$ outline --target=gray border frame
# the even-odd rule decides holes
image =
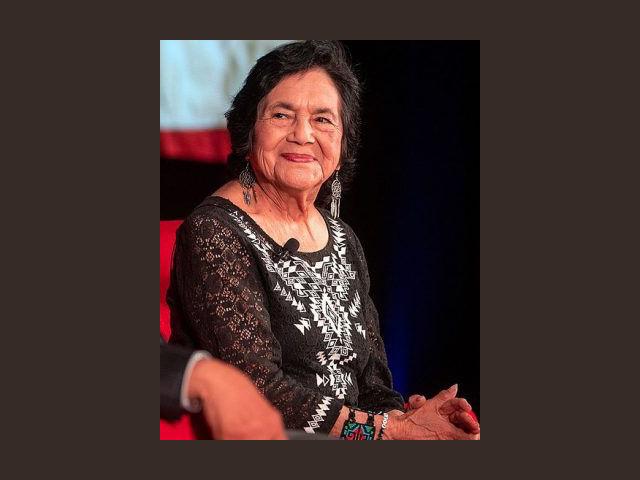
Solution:
[[[407,442],[336,447],[336,442],[270,444],[205,442],[176,443],[157,440],[157,391],[155,336],[157,317],[157,216],[158,204],[157,97],[149,85],[157,79],[157,38],[146,30],[156,19],[130,10],[127,17],[130,27],[114,32],[120,13],[100,41],[53,63],[47,53],[30,68],[20,64],[20,78],[42,78],[43,70],[58,72],[64,64],[78,69],[69,80],[50,79],[49,88],[36,102],[43,116],[55,111],[37,142],[27,136],[12,158],[34,182],[28,199],[23,184],[12,194],[21,204],[6,220],[8,241],[30,256],[7,258],[7,278],[28,288],[14,295],[16,329],[5,336],[8,350],[13,347],[22,369],[8,376],[6,382],[20,398],[20,413],[29,412],[37,424],[15,414],[8,421],[30,445],[46,441],[46,451],[22,465],[23,471],[85,468],[109,475],[150,475],[155,468],[166,475],[220,474],[228,464],[234,472],[265,474],[265,464],[300,474],[322,470],[338,456],[361,474],[371,471],[402,476],[415,467],[424,475],[475,474],[484,466],[493,474],[513,476],[522,470],[544,476],[597,468],[584,444],[599,436],[581,427],[594,413],[586,399],[599,395],[594,384],[580,384],[593,372],[622,372],[577,357],[590,350],[576,345],[577,327],[582,345],[601,345],[608,333],[586,327],[591,319],[601,325],[613,307],[613,319],[629,315],[620,293],[627,292],[636,272],[625,272],[630,281],[601,282],[617,276],[611,265],[626,265],[626,253],[637,248],[637,237],[615,222],[637,218],[636,208],[625,192],[635,190],[638,176],[626,165],[610,166],[611,157],[632,158],[635,111],[615,112],[614,107],[636,97],[637,75],[630,70],[632,21],[637,17],[626,11],[607,12],[588,6],[555,5],[552,11],[509,3],[499,7],[470,2],[445,11],[428,4],[417,10],[366,8],[350,19],[345,5],[312,32],[301,19],[301,10],[278,6],[278,26],[289,16],[289,33],[265,31],[271,25],[257,9],[249,16],[226,15],[244,26],[216,24],[223,7],[211,4],[210,16],[194,10],[162,12],[176,29],[164,29],[161,38],[179,38],[178,30],[191,30],[187,37],[268,38],[273,36],[330,38],[479,39],[481,43],[481,354],[484,440],[475,443]],[[611,373],[608,384],[623,385],[624,373]],[[617,360],[624,345],[608,342]],[[33,158],[46,159],[34,177]],[[593,255],[608,250],[606,262]],[[608,175],[615,170],[624,172],[620,179]],[[180,12],[189,25],[180,27]],[[594,95],[606,91],[605,102]],[[76,47],[82,35],[69,41]],[[38,212],[35,223],[27,213]],[[383,449],[381,456],[368,449]]]

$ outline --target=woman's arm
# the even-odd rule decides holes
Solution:
[[[379,321],[377,309],[369,295],[370,281],[365,255],[357,236],[347,227],[354,240],[356,252],[359,261],[365,300],[363,312],[370,348],[370,357],[359,380],[360,392],[358,404],[361,408],[374,411],[387,410],[389,418],[385,434],[386,439],[425,439],[448,438],[470,438],[469,434],[479,434],[479,425],[468,413],[471,409],[466,400],[454,398],[458,388],[443,391],[431,400],[421,396],[413,396],[409,403],[409,411],[404,412],[404,402],[401,395],[393,389],[384,343],[380,333]],[[338,421],[331,431],[339,433],[348,414],[348,409],[343,408]],[[375,420],[376,428],[380,426],[382,416],[378,415]],[[367,417],[366,413],[362,412],[361,416]]]
[[[349,407],[343,406],[337,419],[333,427],[329,433],[329,436],[340,437],[345,422],[348,418],[349,414]],[[356,421],[359,423],[365,424],[368,418],[368,413],[355,409],[355,415]],[[382,424],[382,415],[374,415],[375,435],[376,439]],[[387,427],[383,436],[383,438],[387,437]]]
[[[453,412],[450,408],[455,404],[454,400],[463,400],[455,398],[455,390],[451,388],[442,391],[433,398],[422,402],[419,408],[413,409],[405,414],[398,411],[389,412],[388,421],[382,437],[383,440],[478,440],[480,431],[479,425],[471,431],[466,431],[450,421],[450,417]],[[336,437],[340,436],[343,426],[349,415],[349,409],[343,406],[337,419],[329,434]],[[377,440],[383,419],[383,415],[374,415],[375,436]],[[366,423],[368,416],[366,412],[356,410],[355,418],[358,423]],[[463,411],[455,409],[459,412]]]
[[[369,357],[367,363],[358,379],[359,391],[358,406],[365,410],[376,411],[404,410],[404,400],[401,394],[393,389],[392,376],[389,368],[383,340],[380,334],[379,327],[378,313],[367,291],[363,309],[364,320],[369,348]]]
[[[353,231],[345,225],[348,235],[352,239],[357,261],[358,274],[361,280],[361,295],[363,307],[362,311],[363,321],[366,331],[366,337],[369,348],[369,355],[367,363],[358,379],[359,393],[358,404],[363,410],[378,411],[387,411],[396,410],[404,413],[404,400],[401,394],[393,389],[391,372],[388,366],[387,357],[383,340],[380,331],[378,312],[369,294],[370,286],[370,279],[365,255],[359,240]]]
[[[178,232],[174,257],[170,307],[183,315],[179,323],[171,326],[177,330],[176,338],[194,340],[197,347],[206,349],[219,358],[245,372],[264,395],[281,413],[288,429],[303,430],[309,433],[328,433],[339,416],[344,400],[323,395],[319,390],[305,386],[282,370],[282,348],[272,331],[267,298],[260,273],[248,246],[232,227],[213,216],[205,213],[190,216]]]

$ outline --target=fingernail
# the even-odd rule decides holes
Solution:
[[[453,385],[448,389],[450,390],[457,389],[458,385],[457,383]]]

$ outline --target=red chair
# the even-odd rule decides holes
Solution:
[[[166,303],[166,294],[169,283],[172,254],[175,241],[175,237],[176,231],[182,222],[180,219],[176,221],[160,221],[160,332],[164,340],[168,340],[171,332],[170,323],[170,313],[168,305]],[[195,432],[193,423],[195,419],[191,415],[185,414],[175,421],[160,420],[160,440],[190,440],[200,438]]]
[[[169,308],[166,302],[166,294],[169,284],[172,255],[175,239],[176,231],[183,221],[179,220],[173,221],[161,221],[160,224],[160,333],[165,340],[168,340],[171,332],[170,327],[170,315]]]

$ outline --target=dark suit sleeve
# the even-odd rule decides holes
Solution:
[[[193,352],[189,349],[184,348],[177,346],[165,344],[161,338],[160,347],[160,417],[171,420],[179,418],[183,411],[181,405],[180,400],[181,388],[185,369]]]

